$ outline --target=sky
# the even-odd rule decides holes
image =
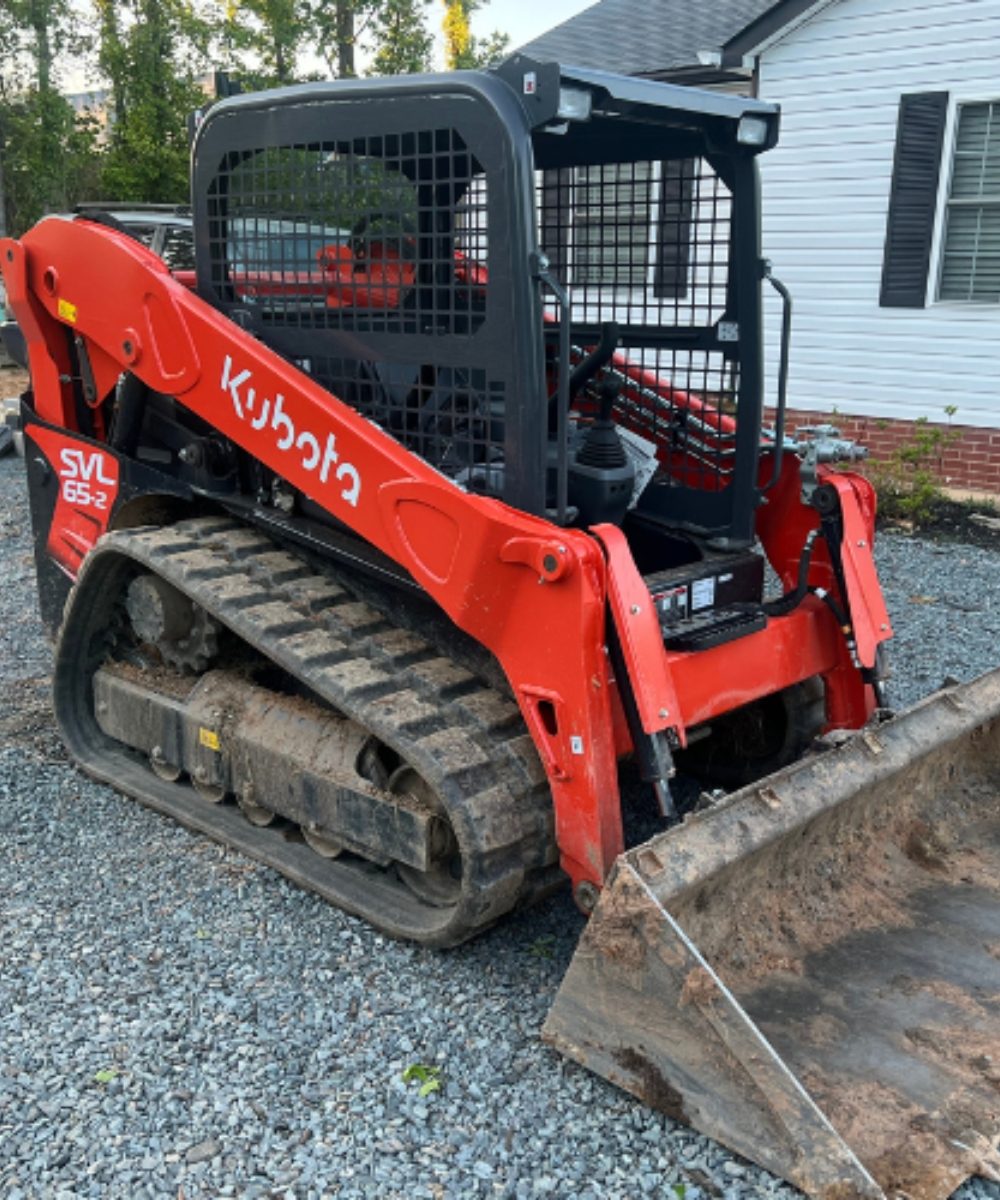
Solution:
[[[486,37],[495,30],[509,34],[511,48],[516,48],[589,6],[595,0],[491,0],[473,14],[472,26],[475,36]],[[68,62],[61,64],[60,81],[68,92],[80,92],[94,86],[92,72],[88,72],[82,64]],[[438,11],[431,10],[430,19],[438,33],[437,55],[440,60],[443,54],[443,41],[440,34],[440,28],[443,5],[434,5]]]
[[[516,47],[530,40],[589,6],[594,0],[492,0],[484,8],[473,14],[472,24],[474,33],[481,36],[497,29],[510,35],[512,47]]]

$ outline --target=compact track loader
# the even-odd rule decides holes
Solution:
[[[762,430],[762,262],[756,157],[777,140],[778,111],[765,103],[514,58],[495,71],[311,85],[228,99],[208,111],[192,147],[197,291],[107,219],[47,220],[0,248],[6,291],[28,345],[32,386],[22,405],[42,616],[57,639],[53,702],[64,739],[82,769],[194,828],[258,858],[394,936],[454,946],[568,879],[590,922],[543,1032],[560,1049],[679,1120],[689,1122],[818,1197],[945,1197],[968,1173],[995,1171],[1000,1114],[1000,671],[949,689],[893,720],[885,719],[882,649],[891,632],[873,562],[874,493],[862,476],[833,469],[822,437],[799,443]],[[627,849],[620,778],[643,782],[659,833]]]

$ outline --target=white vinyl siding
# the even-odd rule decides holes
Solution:
[[[730,191],[705,159],[609,164],[537,173],[541,246],[568,289],[575,320],[591,323],[616,321],[623,325],[664,324],[711,326],[724,316],[727,294],[731,208]]]
[[[760,159],[763,188],[763,251],[795,299],[788,401],[795,408],[856,413],[878,418],[946,420],[946,409],[955,407],[955,423],[1000,427],[1000,305],[937,299],[958,110],[964,105],[997,100],[1000,53],[1000,0],[835,0],[762,53],[760,65],[760,96],[783,107],[779,145]],[[878,307],[900,95],[946,90],[951,99],[938,200],[938,218],[924,310]],[[781,306],[766,299],[767,399],[775,398]]]

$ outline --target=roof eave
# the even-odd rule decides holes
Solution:
[[[779,1],[725,43],[722,48],[721,64],[724,69],[752,69],[755,59],[767,49],[787,36],[835,0],[777,0]]]
[[[751,78],[752,72],[750,66],[729,67],[697,65],[678,66],[636,73],[638,78],[650,79],[654,81],[681,84],[688,86],[703,87],[747,82]]]

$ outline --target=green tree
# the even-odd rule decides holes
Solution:
[[[371,35],[373,44],[377,47],[368,74],[373,75],[385,75],[413,73],[430,70],[433,45],[433,35],[427,23],[426,12],[429,0],[383,0],[375,15]]]
[[[65,208],[76,200],[92,163],[93,135],[77,123],[73,108],[57,92],[53,76],[57,54],[80,47],[82,40],[77,18],[67,0],[0,0],[0,171],[0,200],[4,209],[4,225],[17,235],[47,210]]]
[[[206,99],[198,79],[205,65],[204,47],[208,31],[185,0],[97,0],[100,40],[99,64],[111,87],[114,105],[110,142],[104,158],[103,185],[104,194],[115,199],[158,202],[183,201],[189,197],[187,127],[187,115]]]
[[[7,98],[12,82],[11,77],[15,62],[14,49],[17,39],[17,30],[7,4],[3,3],[0,7],[0,236],[6,236],[8,231],[7,212],[5,189],[5,163],[9,136],[7,130]]]
[[[434,37],[427,23],[427,11],[433,0],[306,0],[308,5],[306,45],[323,60],[331,77],[350,78],[358,74],[358,50],[373,56],[367,73],[371,75],[406,73],[429,69]]]
[[[472,52],[477,66],[482,68],[489,67],[502,60],[510,51],[510,38],[508,34],[498,30],[494,30],[484,38],[473,38]]]
[[[310,6],[302,0],[227,0],[224,36],[231,50],[246,56],[242,61],[242,74],[257,86],[282,86],[295,81],[298,55],[307,31]]]
[[[307,12],[307,43],[324,62],[330,77],[351,78],[356,75],[356,51],[359,39],[363,36],[375,8],[374,0],[311,0]]]
[[[0,9],[7,17],[9,36],[13,35],[17,48],[28,53],[32,62],[33,85],[41,94],[53,91],[52,74],[55,55],[79,42],[74,30],[74,19],[67,0],[0,0]]]
[[[73,107],[53,90],[42,92],[33,86],[11,101],[0,106],[0,137],[4,150],[4,190],[6,225],[11,234],[19,236],[47,211],[66,210],[88,193],[97,191],[99,165],[95,155],[94,130],[77,120]]]

